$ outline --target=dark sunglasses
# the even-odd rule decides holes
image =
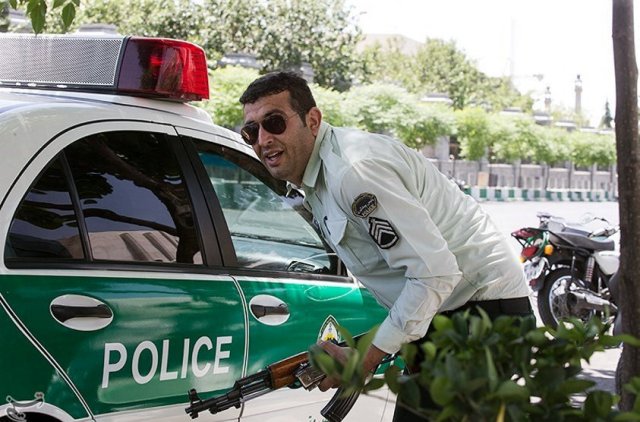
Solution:
[[[278,114],[273,114],[266,116],[261,122],[252,122],[245,125],[241,128],[240,133],[243,139],[248,145],[253,146],[258,140],[260,125],[266,131],[272,134],[277,135],[284,133],[287,127],[286,121],[297,114],[295,113],[289,116],[285,116]]]

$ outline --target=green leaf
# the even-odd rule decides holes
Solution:
[[[591,387],[595,385],[595,382],[589,380],[577,379],[569,379],[564,382],[558,387],[558,391],[566,395],[572,395],[578,393],[582,393]]]
[[[449,405],[451,406],[445,406],[441,412],[438,415],[437,421],[441,421],[456,420],[455,416],[459,414],[459,412],[454,405]]]
[[[418,385],[414,379],[406,378],[406,382],[400,383],[400,389],[399,396],[404,403],[413,408],[418,408],[420,401],[420,389]]]
[[[74,3],[67,3],[63,8],[62,12],[62,16],[63,24],[65,29],[69,28],[75,18],[76,14],[76,10],[75,5],[72,4]]]
[[[401,350],[401,356],[405,363],[409,366],[413,366],[418,364],[418,362],[415,362],[418,349],[418,346],[412,343],[407,343],[402,345]]]
[[[523,401],[528,402],[530,396],[530,392],[528,388],[524,386],[522,386],[511,380],[508,380],[501,383],[497,390],[495,394],[496,397],[506,402],[517,401]]]
[[[498,384],[498,377],[497,373],[491,352],[488,347],[484,347],[485,354],[485,358],[487,369],[487,376],[488,378],[490,391],[494,391]]]
[[[52,9],[55,9],[63,5],[67,0],[54,0],[52,5]]]
[[[385,384],[385,380],[382,378],[376,377],[372,377],[365,385],[363,389],[364,394],[365,393],[382,388]]]
[[[17,0],[9,0],[9,4],[12,9],[16,9],[18,8],[18,4]]]
[[[613,418],[614,421],[617,422],[636,421],[634,422],[640,421],[640,412],[637,411],[633,413],[629,412],[620,413]]]
[[[640,339],[629,334],[623,334],[611,337],[611,338],[615,339],[618,339],[626,344],[636,347],[640,347]]]
[[[45,0],[29,0],[27,5],[27,9],[26,13],[29,17],[34,31],[37,34],[41,33],[44,28],[47,9],[47,5]]]
[[[362,357],[366,356],[368,350],[371,345],[376,333],[379,326],[376,326],[370,330],[357,340],[357,350]]]
[[[338,325],[337,328],[338,332],[349,347],[355,349],[356,347],[355,342],[352,335],[351,334],[344,326]]]
[[[455,396],[451,383],[447,378],[443,377],[436,377],[430,385],[429,390],[431,396],[435,403],[441,406],[446,406]]]
[[[525,339],[532,344],[536,346],[540,346],[544,344],[549,341],[549,340],[545,333],[546,331],[543,329],[539,330],[534,330],[529,332],[525,335]]]
[[[400,389],[399,383],[398,379],[400,375],[400,368],[392,364],[384,373],[384,379],[390,389],[393,393],[398,394]]]
[[[309,349],[309,354],[312,365],[318,368],[323,371],[327,375],[332,376],[337,372],[336,365],[334,358],[327,353],[320,347],[316,345],[312,345]]]
[[[444,331],[445,330],[453,327],[453,323],[450,318],[447,317],[442,315],[437,315],[433,318],[432,323],[433,327],[434,326],[436,330],[440,331]]]
[[[595,415],[605,418],[611,411],[613,404],[613,398],[611,394],[603,391],[595,391],[588,393],[585,401],[584,408],[585,414],[591,417]]]
[[[357,350],[353,350],[349,357],[344,367],[342,375],[342,379],[344,383],[350,382],[355,372],[357,367],[362,365],[359,359],[360,355]]]
[[[427,360],[434,360],[436,356],[437,352],[437,348],[433,342],[427,341],[422,344],[421,347],[424,353],[426,361]]]

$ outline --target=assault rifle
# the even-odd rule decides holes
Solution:
[[[238,408],[245,402],[274,390],[299,383],[309,391],[316,387],[325,376],[321,370],[313,367],[309,361],[309,355],[306,351],[270,365],[264,370],[236,381],[232,389],[226,394],[204,400],[200,399],[195,388],[189,391],[190,406],[185,409],[186,413],[193,419],[197,418],[201,412],[208,411],[213,414],[223,411],[232,407]],[[321,415],[330,422],[341,422],[354,405],[360,394],[359,390],[346,395],[344,388],[340,387],[329,402],[321,411]]]

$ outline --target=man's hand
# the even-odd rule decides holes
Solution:
[[[350,347],[343,347],[329,341],[323,341],[318,343],[323,349],[326,352],[335,359],[342,364],[346,363],[352,351]],[[371,345],[368,350],[363,363],[363,373],[369,373],[374,371],[382,360],[387,354],[373,345]],[[321,391],[325,391],[331,388],[335,388],[339,386],[340,382],[338,379],[325,377],[318,387]]]

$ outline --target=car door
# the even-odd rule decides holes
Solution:
[[[239,284],[249,308],[249,321],[248,372],[253,373],[278,360],[306,350],[320,338],[341,340],[336,328],[341,324],[354,335],[364,333],[382,321],[388,313],[375,302],[372,296],[349,276],[338,258],[323,241],[308,211],[303,208],[301,194],[294,190],[287,191],[285,184],[272,178],[250,152],[245,153],[236,141],[219,137],[208,138],[202,134],[179,129],[186,142],[193,146],[194,161],[202,166],[198,172],[203,180],[203,187],[218,226],[225,225],[217,231],[222,243],[233,247],[233,253],[226,253],[224,264],[230,274]],[[306,420],[319,416],[318,411],[331,395],[319,395],[290,391],[276,393],[269,398],[246,403],[243,419]],[[368,415],[368,420],[379,419],[382,412],[373,405]],[[376,402],[384,407],[385,399]]]
[[[27,167],[4,202],[1,212],[3,221],[10,221],[5,229],[4,264],[0,276],[0,302],[8,318],[0,318],[0,333],[13,333],[0,350],[0,397],[11,396],[17,400],[33,400],[35,392],[42,392],[47,405],[73,418],[93,417],[98,420],[173,420],[187,417],[184,412],[189,388],[215,393],[226,390],[247,370],[245,304],[237,281],[220,270],[221,258],[213,226],[186,156],[173,127],[133,122],[109,122],[83,125],[54,138]],[[36,373],[23,357],[34,358],[34,349],[49,365],[38,364]],[[237,409],[213,420],[222,420],[237,416]]]

